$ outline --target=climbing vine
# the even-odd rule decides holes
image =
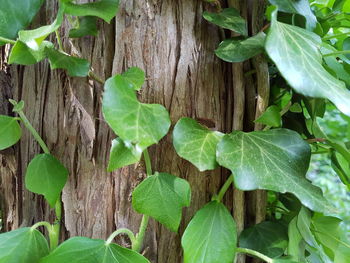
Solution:
[[[350,253],[350,246],[338,227],[341,222],[334,207],[322,196],[322,191],[305,177],[309,167],[311,154],[327,154],[342,183],[350,189],[350,146],[328,137],[318,124],[318,120],[323,117],[327,103],[333,103],[346,119],[350,114],[350,50],[350,4],[346,1],[270,0],[266,10],[267,24],[256,35],[251,35],[246,21],[235,8],[223,8],[218,0],[207,1],[216,7],[217,12],[206,12],[202,15],[206,20],[226,30],[233,31],[237,36],[223,40],[215,51],[218,57],[228,62],[239,63],[261,54],[268,61],[271,84],[269,107],[254,121],[263,125],[264,129],[252,132],[234,131],[227,134],[209,129],[191,118],[183,117],[176,124],[172,132],[173,145],[178,155],[190,162],[201,171],[212,170],[220,166],[232,171],[224,184],[206,205],[197,212],[186,228],[181,240],[185,263],[231,263],[239,252],[256,257],[269,263],[318,262],[346,263]],[[110,157],[107,170],[111,172],[125,166],[144,160],[147,177],[132,192],[132,208],[143,216],[138,233],[125,228],[116,230],[106,241],[84,237],[73,237],[60,244],[60,228],[62,217],[61,193],[68,179],[68,171],[52,153],[25,115],[25,102],[10,100],[16,117],[0,116],[0,151],[12,146],[20,140],[22,133],[21,123],[34,137],[42,150],[28,165],[25,176],[25,186],[31,192],[42,195],[56,214],[55,222],[37,222],[32,226],[0,234],[0,262],[43,263],[70,262],[124,262],[136,263],[149,262],[141,253],[149,219],[153,218],[173,232],[177,232],[181,221],[182,209],[191,203],[191,188],[187,181],[164,171],[153,171],[148,148],[157,143],[170,132],[171,121],[168,111],[162,105],[141,103],[136,95],[145,82],[145,74],[141,69],[133,67],[104,81],[95,74],[87,60],[65,51],[58,30],[66,18],[71,26],[69,37],[97,36],[97,18],[110,22],[118,11],[119,0],[103,0],[82,5],[70,0],[60,0],[57,16],[52,24],[30,30],[26,30],[41,7],[43,0],[17,1],[0,0],[1,8],[0,13],[0,45],[8,44],[12,47],[7,61],[11,64],[30,65],[48,59],[51,69],[65,69],[70,77],[88,77],[104,85],[102,108],[104,118],[117,137],[111,143]],[[261,189],[269,191],[267,220],[237,234],[236,224],[231,214],[221,201],[232,184],[238,189],[245,191]],[[131,250],[112,242],[118,234],[127,234],[131,243]],[[46,227],[49,241],[37,228]],[[47,40],[50,34],[55,34],[56,44]]]

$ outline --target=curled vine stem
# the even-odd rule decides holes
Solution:
[[[129,238],[132,244],[134,244],[136,239],[134,233],[130,230],[126,228],[121,228],[112,233],[109,237],[105,243],[108,245],[113,242],[114,238],[119,235],[122,234],[126,234]]]
[[[263,260],[268,263],[273,263],[273,259],[264,255],[265,254],[261,254],[261,253],[254,250],[249,249],[245,248],[237,248],[236,252],[239,253],[243,253],[249,255],[254,256],[262,260]]]

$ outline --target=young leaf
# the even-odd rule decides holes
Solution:
[[[281,117],[279,108],[275,105],[271,105],[273,106],[269,106],[266,110],[259,118],[254,121],[258,123],[259,123],[273,127],[280,127],[281,125],[282,119]]]
[[[3,150],[17,143],[21,137],[22,133],[21,127],[20,126],[15,118],[7,116],[1,115],[0,116],[0,150]]]
[[[215,54],[220,58],[225,61],[230,62],[242,62],[251,58],[263,52],[264,52],[264,47],[266,35],[262,31],[256,35],[252,37],[243,40],[227,39],[220,43],[219,47],[215,50]]]
[[[248,36],[247,25],[246,20],[240,16],[239,12],[234,8],[225,8],[227,9],[223,9],[220,13],[210,13],[205,11],[202,16],[208,21],[214,24],[224,28],[227,29],[234,31],[244,36]]]
[[[25,184],[27,189],[31,192],[44,195],[51,207],[54,207],[67,180],[68,174],[67,170],[55,157],[49,154],[39,154],[30,162],[27,168],[25,179]]]
[[[32,20],[39,10],[44,1],[45,0],[25,0],[27,1],[19,0],[1,0],[0,17],[1,24],[0,31],[0,36],[11,39],[16,39],[18,31],[26,28],[30,24]],[[0,46],[5,43],[0,42]]]
[[[145,79],[145,73],[140,68],[134,67],[132,67],[128,69],[128,70],[121,74],[124,78],[127,81],[132,85],[135,90],[139,91],[144,83]]]
[[[79,17],[79,26],[70,30],[69,35],[70,38],[78,38],[86,36],[97,36],[98,32],[97,25],[96,26],[97,20],[97,18],[92,16],[85,16],[83,17]]]
[[[246,229],[242,232],[239,238],[239,245],[240,247],[252,249],[272,258],[282,256],[284,252],[287,247],[288,241],[288,237],[286,229],[283,225],[277,222],[273,222],[265,221],[254,226]]]
[[[49,60],[50,65],[51,69],[58,69],[58,68],[67,70],[69,76],[76,77],[83,77],[87,76],[90,68],[90,63],[85,59],[80,58],[67,55],[54,49],[45,49],[46,54]]]
[[[61,263],[65,262],[74,263],[133,263],[150,263],[146,258],[136,252],[133,251],[115,244],[107,244],[105,241],[96,239],[91,239],[83,237],[73,237],[63,243],[46,257],[41,260],[40,263]]]
[[[137,150],[141,150],[142,151],[149,146],[156,143],[167,134],[170,126],[170,119],[167,110],[162,106],[158,104],[146,104],[140,103],[137,99],[134,88],[123,76],[117,75],[107,80],[105,84],[105,90],[103,98],[103,111],[104,117],[109,125],[113,130],[125,143],[129,143],[135,146]]]
[[[99,17],[106,21],[108,23],[110,22],[113,17],[117,14],[119,5],[119,0],[100,0],[102,1],[81,4],[77,4],[70,2],[66,2],[66,0],[64,4],[65,8],[65,13],[75,16],[94,16]]]
[[[142,153],[142,151],[137,151],[137,149],[131,145],[126,145],[123,140],[119,138],[112,140],[112,145],[110,155],[109,163],[107,168],[108,172],[111,172],[125,166],[136,163],[140,160]]]
[[[182,237],[181,243],[184,250],[184,263],[232,263],[235,257],[237,237],[235,222],[227,208],[221,203],[213,200],[198,211],[187,227]]]
[[[216,161],[216,147],[218,143],[223,136],[223,134],[216,131],[212,131],[205,127],[199,124],[195,120],[188,118],[182,118],[176,123],[173,133],[173,143],[176,151],[179,156],[189,161],[195,165],[200,171],[210,170],[215,169],[218,165]]]
[[[51,49],[54,47],[53,43],[47,41],[43,41],[38,47],[38,49],[33,49],[27,46],[25,43],[18,40],[12,49],[9,58],[9,64],[31,65],[41,61],[42,60],[46,57],[45,48]]]
[[[325,211],[331,208],[323,196],[321,190],[309,182],[305,177],[309,164],[311,154],[309,145],[296,132],[285,129],[274,129],[267,131],[261,131],[246,133],[238,131],[225,135],[218,145],[217,152],[217,159],[219,164],[231,170],[234,176],[236,187],[242,190],[266,189],[283,193],[288,192],[292,193],[298,197],[304,205],[316,211]]]
[[[267,36],[265,47],[268,54],[275,63],[283,76],[296,91],[306,96],[329,99],[345,114],[350,115],[350,92],[345,88],[345,83],[333,77],[322,65],[322,56],[320,52],[321,39],[318,35],[295,26],[285,24],[277,21],[275,12],[273,16],[271,28]]]
[[[19,228],[19,229],[12,231],[6,233],[0,234],[0,263],[38,263],[40,259],[49,254],[49,249],[48,244],[44,236],[38,231],[34,229],[28,228]]]
[[[156,174],[147,178],[136,187],[132,195],[132,203],[133,207],[137,212],[148,215],[154,218],[171,230],[175,232],[177,231],[181,220],[182,212],[182,208],[190,205],[191,197],[191,191],[190,186],[186,180],[177,177],[166,173],[154,173]]]

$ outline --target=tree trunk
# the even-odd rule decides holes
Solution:
[[[192,117],[213,129],[228,132],[234,129],[250,129],[252,116],[255,111],[255,82],[265,75],[266,64],[261,57],[251,62],[234,66],[221,62],[213,52],[222,39],[221,30],[202,19],[202,11],[213,8],[201,1],[177,0],[121,0],[119,14],[112,24],[99,23],[100,31],[98,37],[87,37],[69,42],[67,37],[69,28],[65,23],[60,33],[65,40],[64,45],[67,52],[80,54],[91,62],[95,73],[105,79],[132,66],[137,66],[145,70],[147,79],[139,97],[142,102],[163,104],[170,112],[173,126],[181,116]],[[42,136],[52,152],[70,171],[69,180],[63,192],[64,217],[62,234],[65,238],[77,235],[104,239],[117,228],[128,227],[137,233],[141,218],[131,207],[131,194],[136,185],[146,176],[142,162],[123,168],[113,173],[106,172],[111,141],[115,136],[104,121],[101,111],[102,86],[86,78],[70,78],[61,70],[50,71],[47,61],[34,66],[6,66],[7,49],[3,48],[0,54],[0,114],[11,114],[11,108],[7,102],[9,98],[25,101],[25,114]],[[190,208],[184,209],[183,220],[178,234],[172,233],[151,219],[146,236],[144,253],[152,262],[165,263],[177,263],[182,261],[180,237],[194,213],[216,193],[229,174],[225,169],[201,173],[192,165],[175,154],[172,144],[172,139],[170,134],[156,146],[151,146],[150,153],[154,170],[171,173],[186,179],[190,182],[192,190],[192,202]],[[52,212],[42,198],[27,191],[23,185],[26,168],[30,160],[40,152],[40,147],[25,129],[22,139],[15,147],[0,153],[0,198],[3,215],[3,226],[5,231],[32,224],[38,221],[53,219]],[[247,222],[254,221],[245,217],[246,206],[250,206],[255,218],[256,207],[260,211],[256,216],[259,222],[264,212],[264,201],[260,193],[252,195],[247,199],[259,205],[244,204],[245,194],[235,191],[226,195],[225,202],[234,215],[241,230]],[[47,1],[35,23],[43,25],[51,22],[57,11],[57,1]],[[241,1],[242,13],[248,18],[258,13],[248,11],[247,7],[261,4]],[[244,71],[257,68],[257,77],[244,78]],[[128,240],[122,238],[116,241],[128,246]]]

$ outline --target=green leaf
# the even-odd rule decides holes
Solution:
[[[289,259],[273,259],[271,263],[298,263],[300,262],[293,261]]]
[[[54,49],[47,49],[49,48],[45,49],[47,57],[48,57],[51,69],[58,69],[58,68],[67,70],[69,76],[76,77],[83,77],[87,76],[90,68],[90,64],[86,59],[82,59],[77,57],[69,56],[65,54]]]
[[[184,263],[232,263],[235,257],[237,237],[236,229],[236,225],[230,213],[222,203],[213,200],[198,211],[187,227],[182,237],[181,243],[184,250]]]
[[[119,0],[102,0],[96,2],[80,4],[76,4],[71,2],[68,2],[64,3],[65,9],[65,13],[75,16],[94,16],[99,17],[106,21],[108,23],[113,19],[111,18],[115,17],[118,11],[119,4]]]
[[[0,17],[1,24],[0,31],[0,36],[6,38],[12,39],[16,39],[19,30],[21,30],[29,26],[32,20],[39,10],[44,1],[45,0],[25,0],[27,1],[19,0],[1,0]],[[5,43],[0,42],[0,46]]]
[[[220,11],[222,12],[216,13],[210,13],[206,11],[203,13],[203,17],[208,21],[214,24],[224,28],[227,29],[234,31],[242,35],[246,36],[248,35],[247,26],[246,20],[240,16],[239,12],[234,8],[227,8]]]
[[[288,239],[289,237],[288,244],[288,255],[290,255],[291,256],[293,260],[300,260],[304,259],[305,249],[302,248],[301,243],[303,239],[303,238],[300,233],[297,226],[297,217],[294,217],[290,222],[288,226]]]
[[[274,13],[271,27],[267,37],[265,47],[268,54],[275,63],[283,76],[296,91],[306,96],[329,99],[345,114],[350,115],[350,92],[345,88],[345,83],[334,78],[322,65],[322,56],[320,52],[321,38],[317,35],[298,27],[281,23],[276,20],[276,13]]]
[[[315,15],[313,13],[310,7],[309,1],[307,0],[269,0],[270,3],[277,6],[279,10],[287,13],[298,14],[299,14],[305,17],[307,22],[306,23],[308,29],[312,31],[316,27],[317,19]]]
[[[73,237],[63,243],[46,257],[41,260],[40,263],[61,263],[65,262],[74,263],[150,263],[146,258],[136,252],[133,251],[115,244],[107,244],[105,241],[97,239],[91,239],[83,237]]]
[[[59,198],[62,190],[67,180],[68,172],[66,168],[53,156],[49,154],[39,154],[30,162],[27,168],[25,179],[25,184],[27,189],[34,193],[40,194],[44,195],[51,207],[54,207],[56,202]]]
[[[44,236],[38,231],[34,229],[28,228],[22,228],[6,233],[0,234],[0,263],[38,263],[41,258],[49,254],[49,248],[46,240]]]
[[[235,183],[236,187],[242,190],[246,190],[265,189],[283,193],[288,192],[292,193],[297,196],[304,205],[316,211],[325,211],[330,208],[320,189],[310,183],[305,177],[310,161],[310,147],[296,132],[286,129],[274,129],[267,131],[261,131],[246,133],[238,131],[225,135],[218,145],[217,152],[217,159],[219,164],[231,170],[234,176]]]
[[[290,108],[289,110],[294,113],[301,113],[303,111],[302,107],[299,103],[295,102],[297,103],[293,103]]]
[[[275,127],[280,127],[282,122],[282,118],[281,117],[279,108],[275,105],[271,105],[273,106],[269,106],[265,111],[259,118],[254,121],[268,126]]]
[[[175,126],[173,133],[173,143],[176,151],[179,156],[189,161],[197,167],[201,171],[210,170],[215,169],[218,165],[216,161],[216,147],[218,143],[223,136],[223,134],[216,131],[212,131],[205,127],[199,124],[194,120],[190,118],[181,118]]]
[[[9,64],[31,65],[39,62],[45,58],[46,58],[45,48],[51,49],[54,47],[53,43],[47,41],[43,41],[38,47],[37,49],[33,49],[27,46],[25,43],[18,40],[12,49],[9,58]]]
[[[103,98],[103,112],[105,120],[117,135],[127,144],[132,144],[138,150],[142,151],[149,146],[156,143],[167,134],[170,126],[170,121],[169,114],[165,108],[158,104],[146,104],[140,103],[137,99],[134,88],[131,85],[123,76],[117,75],[107,80],[105,84],[105,90]]]
[[[181,220],[182,212],[182,208],[190,205],[191,197],[191,191],[190,186],[186,180],[177,177],[166,173],[155,173],[155,175],[150,176],[143,181],[134,189],[132,196],[132,204],[134,209],[139,213],[148,215],[154,218],[171,230],[175,232],[177,231]]]
[[[243,40],[227,39],[220,43],[219,47],[215,50],[215,54],[220,58],[225,61],[230,62],[242,62],[255,56],[263,52],[264,52],[264,47],[266,35],[262,31],[256,35],[252,37]]]
[[[335,255],[334,262],[335,263],[348,263],[350,256],[350,248],[348,246],[340,245],[337,250]]]
[[[83,17],[79,17],[79,26],[70,30],[69,35],[70,38],[78,38],[86,36],[97,36],[98,32],[97,25],[97,18],[92,16],[85,16]]]
[[[139,91],[144,83],[145,81],[145,73],[140,68],[134,67],[132,67],[128,69],[128,70],[121,74],[124,78],[127,81],[132,85],[135,90]]]
[[[10,147],[18,142],[21,137],[22,133],[21,127],[20,126],[15,118],[7,116],[1,115],[0,116],[0,150],[3,150]]]
[[[282,256],[284,252],[287,247],[288,241],[288,237],[286,229],[283,225],[277,222],[273,222],[265,221],[254,226],[246,229],[242,232],[239,238],[239,245],[240,247],[252,249],[272,258]]]
[[[125,166],[136,163],[140,160],[142,153],[142,151],[138,151],[131,145],[126,145],[123,140],[119,138],[112,140],[112,145],[110,155],[109,163],[107,168],[108,172],[111,172]]]

